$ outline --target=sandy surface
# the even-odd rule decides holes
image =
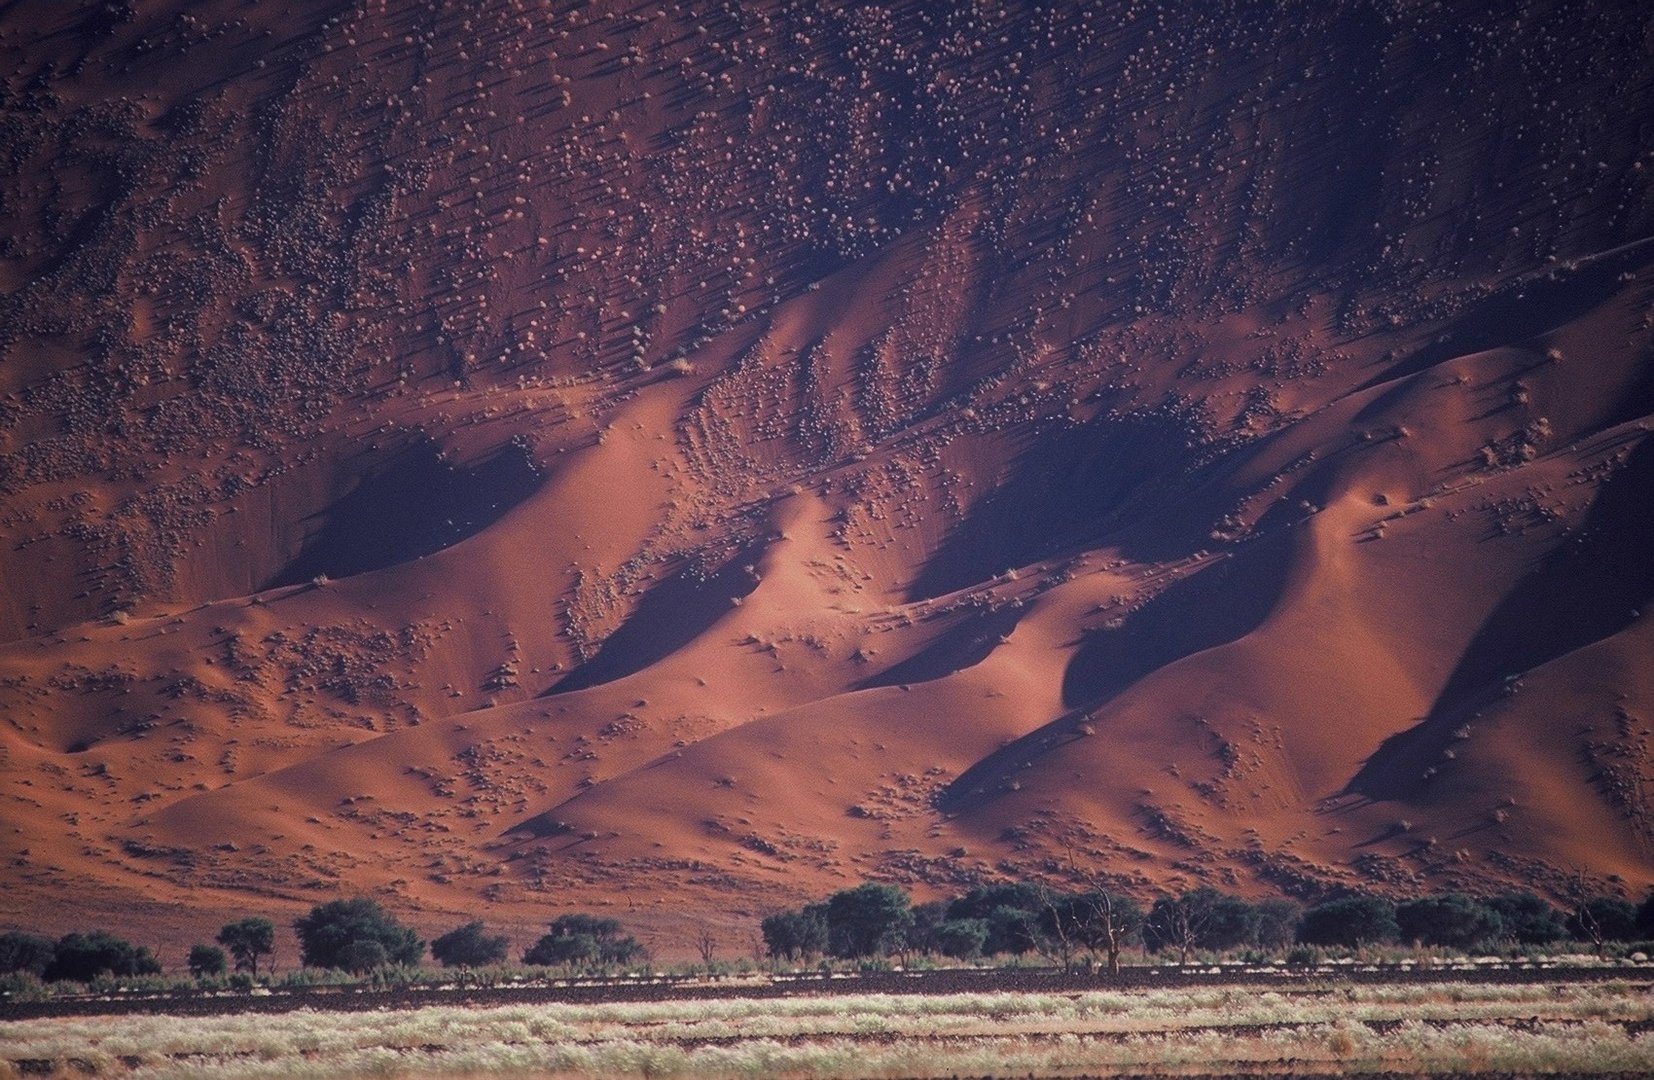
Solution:
[[[814,3],[655,5],[147,5],[133,14],[28,1],[0,13],[0,235],[0,923],[50,931],[115,924],[178,952],[243,910],[286,917],[336,895],[370,892],[432,934],[476,913],[527,941],[557,911],[603,908],[673,956],[704,926],[741,956],[763,912],[872,877],[933,896],[1009,872],[1105,879],[1141,893],[1207,883],[1249,894],[1528,885],[1559,896],[1574,878],[1639,896],[1654,879],[1646,789],[1654,689],[1651,328],[1650,60],[1643,19],[1626,5],[1534,2],[1473,17],[1333,3],[1270,19],[1088,4],[822,13]]]

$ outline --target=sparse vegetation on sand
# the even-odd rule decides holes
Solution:
[[[1153,1072],[1190,1077],[1234,1073],[1313,1075],[1402,1070],[1419,1075],[1498,1073],[1647,1073],[1654,1068],[1654,1015],[1647,982],[1590,985],[1467,986],[1463,985],[1246,987],[1056,994],[846,995],[767,1000],[734,998],[630,1004],[423,1008],[390,1014],[303,1011],[280,1016],[132,1017],[0,1023],[0,1076],[58,1070],[157,1080],[310,1076],[795,1076],[1113,1075]]]

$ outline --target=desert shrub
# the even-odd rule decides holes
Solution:
[[[29,971],[16,971],[0,974],[0,1001],[9,1002],[32,1002],[48,1000],[51,996],[51,991],[38,976]],[[0,1077],[6,1074],[0,1071]]]
[[[310,913],[295,920],[294,928],[300,940],[302,961],[308,966],[364,971],[345,959],[344,950],[352,944],[373,942],[380,946],[385,955],[384,963],[416,965],[424,953],[424,944],[412,929],[400,924],[370,898],[359,898],[332,901],[313,907]],[[367,953],[352,953],[352,961],[360,961]]]
[[[43,976],[55,957],[55,942],[42,935],[16,931],[0,934],[0,974],[26,972],[37,977]]]
[[[434,958],[445,967],[477,967],[501,963],[506,959],[509,945],[508,938],[503,935],[495,936],[486,935],[483,923],[478,919],[458,927],[436,938],[431,944],[431,951]]]
[[[825,952],[827,945],[826,905],[816,904],[797,910],[779,912],[766,917],[760,925],[767,953],[771,958],[792,961],[806,961]]]
[[[1395,907],[1395,918],[1401,940],[1426,945],[1468,948],[1478,943],[1498,938],[1503,930],[1502,920],[1497,912],[1463,894],[1451,893],[1406,901]]]
[[[1299,944],[1293,946],[1286,951],[1284,959],[1287,966],[1305,968],[1317,966],[1322,960],[1320,951],[1315,946]]]
[[[237,970],[245,970],[257,978],[259,957],[273,954],[275,926],[268,918],[252,916],[223,926],[217,936],[216,941],[234,957]]]
[[[54,958],[42,976],[48,981],[65,981],[90,982],[101,975],[134,976],[158,974],[162,967],[147,947],[137,946],[103,931],[94,931],[88,934],[70,933],[59,939],[54,946]]]
[[[644,949],[633,937],[623,935],[621,923],[614,919],[576,913],[559,917],[550,924],[549,933],[543,936],[524,953],[524,962],[532,965],[578,967],[605,967],[631,963],[643,957]]]
[[[195,944],[190,949],[187,960],[187,967],[192,976],[198,978],[218,976],[224,974],[227,968],[227,956],[223,949],[213,945]]]
[[[1523,944],[1547,944],[1567,936],[1567,928],[1561,915],[1553,906],[1532,892],[1514,890],[1486,900],[1486,905],[1500,916],[1505,937]]]
[[[834,956],[850,959],[886,955],[902,946],[912,918],[908,894],[896,886],[867,883],[835,893],[826,902],[826,917],[829,949]]]
[[[1394,906],[1388,901],[1374,896],[1350,896],[1331,900],[1315,906],[1305,912],[1299,926],[1298,938],[1301,943],[1319,945],[1338,945],[1354,947],[1392,942],[1398,938],[1400,930],[1396,922]]]

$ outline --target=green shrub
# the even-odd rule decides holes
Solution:
[[[29,971],[14,971],[0,975],[0,1001],[11,1002],[35,1002],[47,1000],[51,997],[51,988],[36,975]]]

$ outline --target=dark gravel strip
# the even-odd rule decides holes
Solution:
[[[1654,968],[1483,968],[1474,970],[1294,972],[1131,970],[1116,976],[1061,971],[1056,969],[952,970],[868,974],[847,977],[787,976],[761,985],[676,979],[655,981],[608,980],[455,990],[427,988],[370,989],[322,987],[258,994],[170,994],[59,998],[43,1002],[0,1002],[0,1019],[149,1014],[192,1016],[286,1012],[308,1008],[332,1011],[403,1010],[431,1006],[496,1006],[551,1003],[580,1004],[859,994],[1039,993],[1244,986],[1314,993],[1331,986],[1441,983],[1485,985],[1558,984],[1627,981],[1647,988],[1654,983]]]

